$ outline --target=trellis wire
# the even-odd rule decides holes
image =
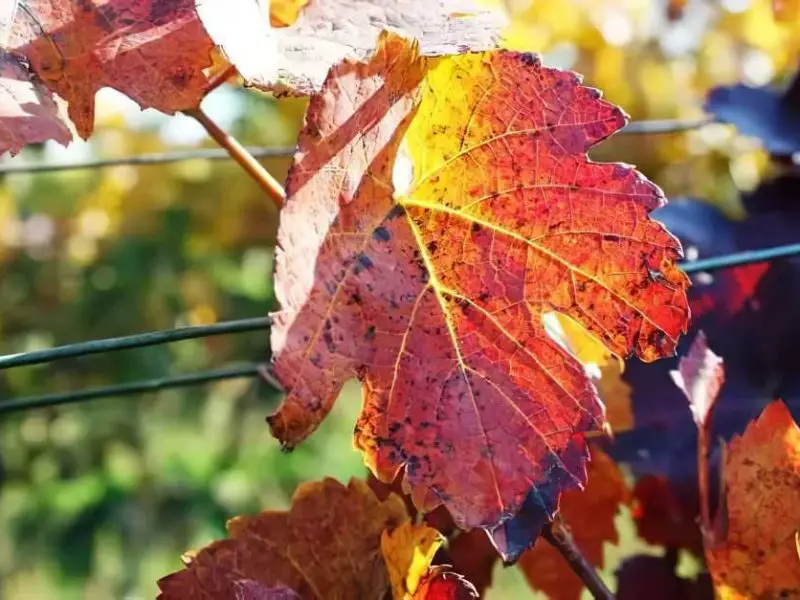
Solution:
[[[0,175],[65,171],[72,170],[93,169],[120,166],[145,166],[167,164],[191,160],[230,160],[231,156],[226,149],[216,148],[144,154],[105,159],[95,159],[65,163],[52,163],[32,164],[26,163],[16,164],[12,162],[0,164]],[[284,157],[292,155],[297,150],[293,147],[247,147],[248,152],[255,158]]]
[[[265,329],[270,326],[272,320],[268,317],[228,321],[209,325],[184,327],[113,338],[88,341],[44,350],[0,356],[0,370],[10,368],[35,364],[111,351],[156,345],[184,340]]]
[[[141,166],[167,164],[190,160],[227,160],[232,158],[226,150],[221,149],[202,149],[135,155],[104,159],[96,159],[66,163],[54,163],[34,164],[24,163],[16,164],[12,162],[0,164],[0,175],[65,171],[70,170],[93,169],[128,165]],[[699,128],[714,121],[708,117],[696,119],[674,119],[633,121],[620,131],[617,135],[636,134],[660,134],[677,133]],[[255,158],[282,157],[290,156],[296,151],[295,147],[247,147],[248,152]]]
[[[66,358],[73,358],[103,352],[127,349],[215,335],[268,329],[272,319],[266,317],[228,321],[208,326],[186,327],[142,334],[79,343],[28,353],[22,353],[0,357],[0,369],[44,363]],[[195,374],[168,376],[139,382],[72,392],[57,393],[42,396],[0,401],[0,415],[29,409],[73,403],[88,400],[162,390],[236,378],[252,377],[259,373],[272,388],[280,389],[264,366],[252,364],[238,367],[200,372]],[[681,268],[687,273],[709,272],[800,255],[800,244],[790,244],[759,250],[741,252],[682,263]]]
[[[169,376],[125,384],[96,388],[74,392],[66,392],[9,400],[0,402],[0,415],[13,413],[31,409],[49,407],[109,397],[122,396],[204,384],[212,382],[241,378],[252,378],[260,372],[260,366],[255,364],[224,368],[196,373]]]
[[[688,274],[703,272],[712,272],[729,268],[763,262],[767,262],[800,254],[800,243],[794,243],[765,249],[740,252],[680,263],[681,269]]]

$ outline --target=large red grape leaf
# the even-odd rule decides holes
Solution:
[[[284,586],[303,598],[358,598],[382,600],[391,589],[389,577],[380,548],[381,534],[386,529],[396,527],[408,519],[402,500],[394,494],[381,502],[363,481],[352,479],[347,487],[331,479],[301,485],[296,492],[289,512],[267,511],[252,517],[238,517],[228,522],[229,539],[215,542],[189,557],[187,568],[159,580],[160,600],[235,599],[244,587],[257,598],[261,586],[275,591]]]
[[[86,139],[92,131],[94,120],[94,96],[102,87],[111,87],[125,94],[145,108],[151,107],[169,113],[196,107],[207,91],[208,81],[204,69],[212,66],[213,43],[200,22],[194,0],[26,0],[20,6],[12,23],[8,45],[11,52],[25,57],[42,80],[69,104],[69,116],[81,136]]]
[[[346,379],[360,377],[365,401],[354,437],[372,471],[383,481],[391,481],[402,467],[416,507],[427,510],[444,503],[460,528],[484,527],[492,530],[514,517],[529,496],[552,512],[561,488],[583,486],[586,453],[581,433],[603,427],[603,409],[581,365],[547,335],[541,320],[547,311],[560,311],[584,325],[619,355],[635,354],[648,361],[671,353],[688,319],[685,276],[674,264],[681,254],[679,243],[647,214],[665,201],[659,189],[629,166],[589,162],[586,150],[625,124],[625,115],[568,72],[545,68],[530,54],[500,51],[431,59],[419,57],[417,46],[391,34],[383,37],[370,63],[345,63],[334,68],[321,93],[312,99],[287,187],[289,198],[281,218],[275,288],[283,310],[275,315],[272,333],[275,373],[289,392],[282,406],[269,420],[274,435],[289,449],[313,432],[330,409]],[[392,172],[411,182],[398,192],[392,184]],[[401,139],[408,152],[397,157]]]
[[[800,598],[800,563],[795,538],[800,522],[800,430],[785,405],[779,401],[769,405],[757,420],[752,421],[741,437],[737,436],[727,445],[723,467],[723,495],[715,526],[715,535],[706,544],[706,557],[718,597],[722,600],[761,598]]]
[[[72,140],[72,135],[61,108],[52,94],[23,64],[0,48],[0,155],[8,150],[13,155],[19,152],[25,145],[54,140],[65,146]]]
[[[594,566],[600,568],[604,567],[603,548],[606,542],[616,544],[619,540],[615,520],[621,506],[630,501],[630,491],[618,466],[608,455],[594,447],[588,470],[588,480],[585,491],[570,490],[561,497],[560,514],[570,529],[576,544],[588,561]],[[560,600],[580,599],[584,584],[556,549],[544,540],[539,540],[533,548],[525,552],[520,559],[519,565],[532,588],[544,592],[548,597]]]

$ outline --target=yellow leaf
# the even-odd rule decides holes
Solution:
[[[417,590],[421,580],[427,575],[434,556],[444,541],[443,536],[436,530],[425,525],[416,525],[407,521],[390,532],[384,531],[381,538],[381,548],[389,575],[395,600],[401,600],[412,597]]]

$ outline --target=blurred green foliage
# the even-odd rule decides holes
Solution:
[[[180,567],[179,554],[223,536],[226,517],[286,506],[298,482],[330,475],[342,480],[365,473],[360,456],[352,450],[351,433],[360,402],[358,385],[350,385],[319,431],[290,455],[282,454],[263,420],[280,398],[256,382],[236,380],[199,388],[99,401],[5,417],[0,424],[0,599],[13,600],[48,598],[153,598],[157,578]],[[232,162],[191,161],[167,166],[129,167],[0,178],[0,353],[14,353],[82,340],[261,315],[274,308],[270,275],[278,213],[254,183]],[[697,116],[707,88],[739,80],[755,84],[784,80],[794,70],[800,37],[773,20],[767,0],[689,1],[682,19],[668,20],[665,2],[641,0],[507,0],[514,17],[509,46],[543,52],[546,64],[576,69],[637,119]],[[693,194],[737,213],[738,190],[754,187],[769,169],[767,159],[755,144],[721,125],[688,133],[664,136],[615,136],[594,157],[634,162],[671,195]],[[138,380],[267,358],[267,332],[227,336],[4,371],[0,380],[0,397],[6,398]],[[175,145],[174,134],[192,126],[182,117],[133,118],[118,102],[107,99],[100,103],[97,131],[91,140],[63,153],[48,146],[26,150],[18,160],[47,160],[80,154],[101,157],[156,152]],[[221,89],[214,92],[230,130],[244,145],[292,146],[302,122],[304,101],[271,99],[252,91]],[[515,596],[525,585],[513,569],[500,574],[494,597]],[[621,549],[609,549],[609,560],[642,549],[623,517]],[[277,177],[286,175],[288,157],[264,162]]]

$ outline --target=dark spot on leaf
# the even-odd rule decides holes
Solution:
[[[406,214],[406,212],[403,206],[399,204],[395,204],[392,208],[387,215],[387,220],[392,220]]]
[[[359,253],[356,257],[357,264],[353,270],[355,274],[358,274],[365,269],[370,269],[375,265],[372,261],[367,255],[363,253]]]
[[[375,240],[383,242],[389,241],[391,239],[391,235],[388,229],[383,226],[379,226],[374,230],[372,235]]]

